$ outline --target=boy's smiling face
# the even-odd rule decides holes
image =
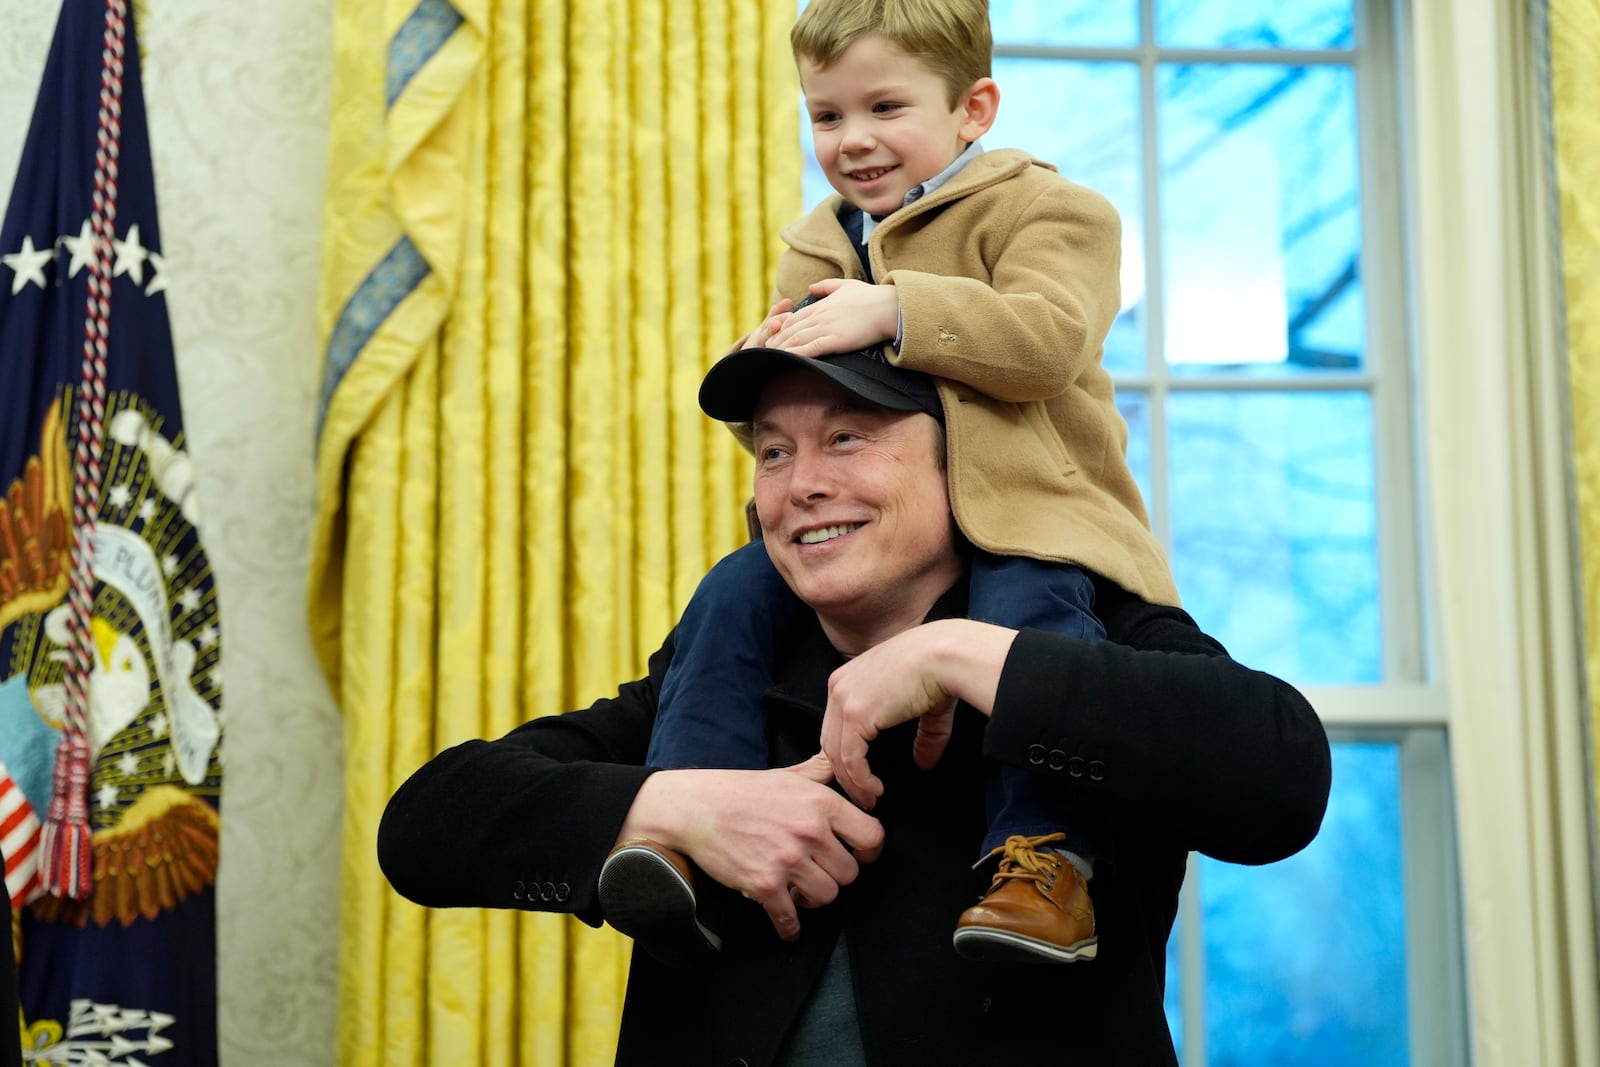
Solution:
[[[816,157],[831,185],[850,203],[873,215],[885,215],[900,207],[907,192],[941,172],[992,124],[998,92],[992,79],[982,78],[964,92],[952,108],[946,84],[938,75],[879,35],[866,35],[854,41],[826,68],[804,57],[800,61],[800,78],[812,127]]]

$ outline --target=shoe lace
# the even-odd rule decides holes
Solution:
[[[1042,885],[1053,880],[1059,868],[1059,861],[1048,861],[1039,853],[1040,846],[1065,840],[1065,834],[1057,833],[1032,837],[1013,835],[986,856],[985,860],[997,854],[1001,854],[999,865],[988,891],[992,892],[1005,881],[1015,879],[1029,880]]]

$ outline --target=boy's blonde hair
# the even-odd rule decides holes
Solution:
[[[990,76],[993,46],[988,14],[988,0],[811,0],[791,31],[791,46],[797,62],[803,59],[825,68],[834,62],[856,39],[872,33],[882,37],[938,75],[946,84],[950,107],[955,108],[962,93],[978,80]]]

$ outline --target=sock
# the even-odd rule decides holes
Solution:
[[[1062,856],[1077,870],[1086,882],[1093,878],[1093,859],[1068,850],[1054,849]]]

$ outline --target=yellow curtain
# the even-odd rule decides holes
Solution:
[[[1600,747],[1600,188],[1595,181],[1600,172],[1600,0],[1549,0],[1550,65],[1556,172],[1559,206],[1566,336],[1569,363],[1582,585],[1582,606],[1586,622],[1585,655],[1592,742]],[[1600,769],[1600,750],[1597,746],[1589,766]],[[1600,798],[1599,780],[1591,795]]]
[[[626,979],[627,942],[564,917],[475,910],[425,912],[389,891],[373,860],[376,823],[393,788],[437,750],[470,737],[497,736],[525,719],[583,705],[637,674],[710,563],[742,541],[749,467],[729,435],[698,414],[694,392],[705,367],[765,311],[780,226],[799,211],[797,87],[787,45],[794,0],[338,0],[321,314],[327,364],[320,409],[309,612],[314,641],[346,719],[338,1062],[347,1065],[609,1063]]]

